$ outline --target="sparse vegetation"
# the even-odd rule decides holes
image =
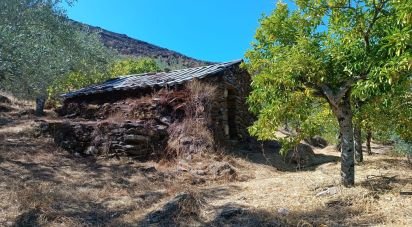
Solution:
[[[34,138],[30,130],[33,119],[24,119],[13,117],[20,111],[31,106],[20,102],[14,107],[17,111],[6,114],[14,122],[0,125],[0,196],[1,202],[0,225],[80,226],[95,225],[128,226],[150,224],[181,225],[214,226],[229,225],[255,226],[279,224],[289,226],[305,225],[310,226],[329,225],[372,225],[407,226],[412,224],[410,213],[412,202],[410,196],[403,196],[399,194],[412,180],[411,167],[403,157],[397,157],[380,154],[365,157],[365,161],[358,169],[358,175],[355,188],[343,188],[337,179],[339,172],[339,163],[329,163],[295,172],[294,168],[279,171],[282,164],[281,158],[270,152],[263,156],[261,152],[256,151],[245,157],[236,157],[226,154],[203,154],[187,161],[181,160],[143,163],[126,159],[100,159],[73,156],[60,149],[48,138]],[[237,178],[233,180],[208,173],[208,167],[222,162],[226,162],[236,169]],[[338,157],[331,145],[325,149],[315,149],[316,154]],[[374,152],[389,152],[392,148],[384,145],[372,144]],[[329,189],[329,194],[317,195]],[[16,132],[15,127],[23,129]],[[2,119],[6,113],[1,113]]]
[[[108,90],[72,97],[60,105],[59,94],[124,75],[155,72],[183,67],[209,64],[125,36],[68,20],[60,3],[72,4],[76,0],[0,0],[0,226],[303,226],[412,226],[412,127],[411,64],[412,0],[296,0],[297,7],[295,11],[280,1],[271,15],[262,17],[251,51],[247,52],[245,66],[253,74],[252,91],[248,100],[256,121],[249,131],[262,143],[247,134],[247,127],[251,121],[244,104],[249,91],[250,74],[239,68],[239,61],[176,72],[177,80],[165,77],[164,73],[152,75],[156,83],[149,83],[144,76],[142,90],[135,89],[139,77],[122,79],[119,84],[134,82],[124,87],[107,86]],[[48,108],[41,115],[37,112],[47,92],[49,99]],[[362,140],[370,155],[361,158]],[[194,75],[209,70],[210,74],[194,80]],[[355,156],[357,161],[356,180],[354,176]]]
[[[181,158],[190,156],[194,154],[200,154],[208,152],[216,151],[216,144],[211,130],[209,119],[210,121],[211,107],[212,103],[214,102],[216,87],[210,84],[209,84],[195,80],[190,82],[186,86],[186,90],[189,92],[186,95],[186,101],[183,108],[185,116],[182,121],[175,122],[169,129],[168,151],[175,157],[179,157]]]

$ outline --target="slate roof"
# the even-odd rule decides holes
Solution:
[[[238,60],[234,61],[205,66],[169,71],[171,72],[148,73],[132,75],[123,76],[113,79],[108,80],[101,84],[94,85],[61,95],[62,98],[66,99],[81,96],[120,90],[124,91],[144,88],[158,86],[162,87],[180,84],[195,78],[201,79],[210,76],[214,75],[229,68],[234,65],[240,64],[243,60]]]

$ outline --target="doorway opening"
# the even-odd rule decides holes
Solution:
[[[238,139],[237,126],[237,107],[236,102],[237,92],[233,89],[228,89],[227,100],[227,113],[228,121],[229,135],[229,139],[234,140]]]

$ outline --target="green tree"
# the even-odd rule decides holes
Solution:
[[[101,44],[96,34],[85,31],[71,23],[66,17],[63,10],[59,8],[62,1],[58,0],[1,0],[0,5],[0,81],[1,88],[10,91],[17,96],[25,98],[34,99],[34,97],[44,97],[48,86],[54,81],[65,76],[68,72],[81,70],[85,71],[89,68],[100,68],[108,63],[111,55],[107,49]],[[74,1],[65,1],[70,4]]]
[[[160,68],[158,64],[155,60],[148,58],[130,58],[132,59],[127,59],[119,60],[112,64],[110,68],[110,74],[113,76],[117,76],[135,74],[143,73],[156,72],[160,71]]]
[[[304,125],[308,122],[317,103],[327,102],[338,123],[341,136],[341,173],[343,186],[353,186],[355,180],[354,157],[352,92],[356,89],[368,91],[369,86],[379,90],[379,84],[387,84],[394,85],[410,76],[411,58],[411,0],[358,0],[354,1],[340,0],[296,0],[297,10],[291,12],[285,3],[279,3],[271,15],[262,18],[251,50],[246,53],[246,67],[254,75],[252,84],[253,90],[249,98],[251,110],[258,115],[258,119],[250,129],[251,133],[262,139],[276,139],[275,132],[285,119],[292,120]],[[303,137],[311,130],[299,128],[299,137]]]
[[[116,77],[127,75],[160,71],[160,68],[155,60],[148,58],[133,58],[129,59],[122,59],[115,61],[104,67],[107,70],[103,71],[100,69],[94,68],[90,68],[85,71],[74,71],[67,74],[63,77],[54,81],[48,88],[48,96],[50,101],[53,105],[57,104],[59,99],[59,95],[88,86],[92,84],[97,84]]]

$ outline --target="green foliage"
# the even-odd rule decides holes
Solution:
[[[70,72],[75,71],[87,71],[90,67],[95,68],[101,68],[109,62],[110,62],[111,54],[100,42],[96,34],[88,33],[73,25],[65,16],[64,12],[59,8],[60,0],[1,0],[0,5],[0,82],[1,88],[7,90],[20,97],[33,99],[37,96],[45,95],[47,87],[54,81],[60,79]],[[65,2],[71,3],[74,1],[67,1]]]
[[[387,140],[394,135],[397,135],[402,140],[406,142],[412,143],[412,85],[410,80],[409,83],[405,83],[399,84],[382,96],[373,98],[373,101],[369,102],[363,106],[360,115],[367,127],[371,128],[372,131],[380,136],[383,140]]]
[[[251,109],[259,118],[250,129],[250,133],[261,139],[277,139],[275,132],[285,121],[294,122],[294,127],[299,129],[298,137],[304,137],[313,133],[317,127],[312,118],[317,109],[313,106],[338,105],[341,98],[347,95],[352,95],[366,102],[382,96],[395,87],[407,81],[410,76],[411,60],[411,0],[400,1],[396,0],[366,0],[362,1],[324,0],[299,0],[295,2],[299,8],[295,11],[290,11],[285,3],[278,3],[275,10],[269,15],[262,18],[251,50],[246,53],[246,67],[254,75],[252,85],[253,90],[249,98]],[[399,93],[403,94],[409,89],[404,87]],[[316,118],[320,123],[323,119]]]
[[[134,74],[153,72],[157,72],[160,71],[160,68],[155,60],[148,58],[140,58],[138,59],[128,59],[116,61],[111,67],[110,70],[110,74],[113,76],[127,75]]]
[[[394,141],[394,153],[400,155],[412,155],[412,143],[409,143],[401,139],[399,136],[393,135],[391,139],[391,141]]]
[[[58,96],[64,93],[79,89],[90,85],[100,83],[112,78],[115,78],[124,75],[136,74],[150,72],[156,72],[160,70],[157,64],[154,60],[146,58],[140,58],[136,59],[132,58],[133,59],[128,59],[118,60],[112,63],[103,70],[95,68],[91,68],[86,71],[76,71],[68,73],[65,77],[55,81],[49,86],[48,91],[48,95],[50,102],[54,105],[58,103]]]

